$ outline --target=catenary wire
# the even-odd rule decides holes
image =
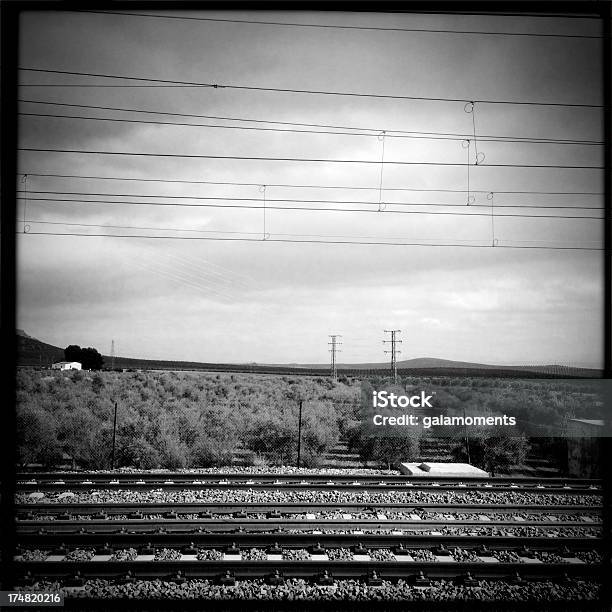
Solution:
[[[313,158],[267,157],[219,155],[154,153],[143,152],[110,151],[92,150],[58,149],[27,147],[19,147],[17,151],[101,155],[181,158],[194,159],[227,159],[247,161],[266,161],[299,162],[367,164],[380,164],[391,165],[463,167],[474,165],[466,162],[422,162],[386,160],[382,162],[373,160],[356,160]],[[605,166],[579,165],[542,164],[500,164],[482,163],[478,167],[500,168],[504,167],[519,168],[562,169],[579,169],[602,170]]]
[[[119,118],[91,117],[37,113],[19,112],[18,115],[25,116],[53,118],[76,119],[95,121],[99,121],[159,125],[166,125],[192,127],[212,128],[275,132],[317,134],[360,136],[373,136],[373,134],[362,132],[331,131],[300,129],[263,127],[209,124],[204,124],[181,122],[159,121]],[[401,135],[394,136],[389,137],[400,138],[429,139],[436,140],[464,140],[460,137],[411,135],[413,136]],[[577,144],[572,142],[549,143],[536,143],[534,144]]]
[[[522,37],[541,37],[591,39],[600,39],[603,37],[596,35],[562,34],[489,31],[445,29],[421,28],[409,28],[393,27],[346,25],[336,24],[317,24],[307,23],[249,20],[221,18],[151,14],[147,13],[136,13],[117,11],[78,10],[74,12],[114,15],[164,19],[169,20],[192,21],[257,25],[289,27],[331,29],[368,31],[423,33],[441,33],[461,35],[476,35]]]
[[[234,231],[216,230],[204,230],[189,228],[157,227],[151,226],[112,225],[108,224],[99,224],[79,223],[63,221],[28,220],[28,223],[48,225],[62,225],[84,227],[89,227],[113,229],[123,229],[164,231],[219,234],[234,234],[261,235],[261,232]],[[275,235],[291,236],[294,234],[276,234]],[[364,238],[360,236],[359,238]]]
[[[93,105],[89,105],[22,99],[17,102],[25,103],[87,109],[104,110],[145,114],[230,121],[271,124],[295,127],[310,127],[335,130],[353,130],[365,132],[369,135],[378,135],[382,131],[389,135],[408,135],[440,136],[455,137],[462,140],[471,136],[469,134],[436,132],[429,132],[372,128],[314,123],[306,123],[231,117],[160,111]],[[481,134],[478,139],[485,139],[516,142],[529,142],[533,141],[546,143],[604,145],[603,141],[573,139],[562,139],[531,137],[524,137]],[[185,123],[177,123],[177,125],[190,125]],[[324,131],[317,131],[314,133],[327,133]],[[31,115],[33,113],[19,113]]]
[[[26,172],[26,174],[31,177],[70,178],[93,180],[102,180],[123,181],[189,184],[205,184],[239,186],[261,186],[263,182],[258,183],[221,181],[184,180],[178,179],[161,179],[134,177],[100,176],[66,174]],[[344,190],[374,190],[378,191],[378,187],[355,186],[309,185],[278,183],[264,182],[268,187],[329,189]],[[602,196],[603,192],[572,192],[550,191],[538,191],[494,190],[498,194],[526,194],[549,195],[575,195]],[[385,187],[385,191],[436,192],[465,193],[465,189],[446,189],[399,187]],[[474,193],[490,193],[490,190],[470,190]],[[17,174],[22,175],[23,171]]]
[[[29,220],[29,223],[35,224],[52,225],[61,225],[83,227],[92,227],[106,229],[126,229],[183,232],[209,234],[228,234],[232,235],[237,234],[261,236],[261,231],[252,232],[246,231],[212,230],[145,226],[133,226],[102,224],[78,223],[74,222],[62,221]],[[381,237],[374,236],[352,235],[326,234],[305,234],[279,233],[275,232],[273,236],[286,237],[331,238],[339,238],[371,240],[379,240]],[[516,240],[512,240],[512,242],[531,243],[537,243],[548,242],[554,245],[554,241]],[[469,243],[479,239],[454,239],[458,242]],[[395,237],[387,237],[387,240],[400,240]],[[436,239],[422,239],[425,241],[432,241]],[[598,241],[589,241],[587,242],[598,243]]]
[[[452,98],[398,95],[371,93],[281,88],[197,82],[183,81],[109,74],[23,67],[18,68],[22,71],[33,72],[125,80],[142,81],[148,82],[147,87],[167,86],[215,88],[271,92],[280,93],[292,93],[337,96],[362,97],[373,98],[464,103],[471,102],[481,104],[512,105],[581,108],[604,108],[601,104],[551,102],[535,101],[522,101]],[[99,87],[99,84],[31,84],[21,83],[20,86],[27,86],[44,87],[49,86],[72,87]],[[115,85],[101,85],[105,86],[115,87]]]
[[[92,196],[123,197],[159,199],[200,200],[243,201],[259,202],[262,198],[250,197],[218,196],[199,196],[143,194],[57,191],[27,190],[27,195],[33,195]],[[358,204],[376,206],[380,203],[373,201],[351,200],[307,199],[283,198],[272,198],[266,197],[267,202],[343,204]],[[495,208],[555,209],[600,210],[604,210],[601,206],[593,207],[585,206],[563,205],[505,204],[496,204]],[[436,202],[432,203],[422,202],[402,202],[386,201],[385,204],[392,206],[456,207],[465,208],[466,204]],[[471,208],[483,207],[490,208],[488,204],[471,204]],[[26,191],[18,189],[16,193],[25,195]]]
[[[154,239],[187,240],[232,241],[290,243],[335,244],[383,246],[413,246],[478,248],[497,249],[501,248],[520,249],[564,250],[585,251],[602,251],[604,248],[593,247],[559,246],[554,247],[542,245],[507,245],[499,244],[493,247],[489,244],[483,245],[473,245],[458,243],[443,243],[437,244],[413,242],[368,242],[353,240],[338,241],[310,239],[305,240],[285,239],[278,239],[271,237],[265,241],[260,238],[233,238],[202,236],[176,236],[130,235],[78,233],[74,232],[67,233],[49,232],[30,232],[22,235],[65,236],[98,237],[111,238],[139,238]]]
[[[248,204],[229,205],[225,204],[189,204],[181,202],[140,202],[125,200],[103,200],[97,199],[93,200],[79,199],[49,198],[33,198],[28,195],[28,202],[45,202],[91,204],[113,204],[141,206],[185,207],[198,208],[256,209],[263,209],[264,205]],[[266,209],[281,210],[332,212],[373,213],[381,214],[380,210],[376,209],[356,208],[340,208],[324,207],[320,208],[299,206],[279,206],[266,204]],[[490,212],[472,213],[445,211],[414,211],[385,209],[384,214],[434,215],[448,215],[468,217],[482,216],[489,217]],[[574,215],[541,215],[533,214],[529,215],[510,213],[500,213],[495,217],[568,219],[603,220],[602,216]],[[473,207],[464,205],[460,208],[469,209]],[[389,207],[393,203],[387,203]],[[24,199],[20,195],[19,199]],[[487,209],[490,207],[482,206]]]
[[[19,116],[72,119],[121,123],[127,123],[192,127],[274,132],[354,136],[369,137],[377,135],[369,132],[330,130],[319,130],[269,127],[234,125],[205,124],[197,123],[164,121],[110,117],[100,117],[65,115],[45,113],[18,112]],[[491,137],[478,135],[478,140],[485,142],[498,142],[532,144],[588,146],[602,146],[604,142],[588,141],[578,141],[558,139],[521,138],[501,137]],[[384,134],[388,138],[411,139],[440,140],[462,141],[466,139],[467,135],[430,135],[416,132],[412,134]],[[230,121],[244,121],[241,119],[219,118]],[[119,109],[128,112],[148,112],[135,110]]]

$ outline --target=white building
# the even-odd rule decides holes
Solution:
[[[52,369],[61,370],[82,370],[82,365],[78,362],[72,362],[63,361],[52,364]]]

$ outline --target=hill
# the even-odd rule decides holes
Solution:
[[[487,376],[510,375],[514,376],[527,375],[534,378],[538,375],[570,377],[594,377],[598,378],[602,376],[602,370],[554,364],[534,365],[497,365],[458,361],[437,358],[423,357],[397,361],[397,372],[424,375],[428,373],[446,376],[467,376],[473,374],[487,372]],[[339,372],[349,372],[357,370],[367,371],[390,370],[389,362],[375,363],[336,364]],[[303,364],[291,363],[290,367],[298,369],[321,371],[329,370],[329,364]],[[284,367],[282,366],[273,366],[269,367]]]
[[[30,366],[49,367],[53,363],[64,359],[64,349],[43,342],[26,334],[23,330],[16,329],[17,339],[17,366]]]
[[[397,363],[397,369],[410,369],[414,368],[418,369],[431,368],[472,368],[476,369],[491,368],[496,368],[501,367],[491,365],[476,363],[458,361],[436,358],[423,357],[399,361]],[[382,363],[359,363],[349,364],[337,363],[337,369],[389,369],[389,362]],[[329,364],[290,364],[290,367],[315,369],[320,368],[325,369],[329,368]],[[515,368],[514,365],[509,367]]]
[[[601,370],[554,365],[556,364],[538,366],[526,365],[503,366],[457,361],[427,357],[399,361],[396,366],[400,372],[408,373],[469,376],[480,373],[488,376],[505,375],[521,376],[521,374],[555,376],[601,377]],[[325,375],[330,367],[326,364],[260,364],[254,363],[234,364],[140,359],[115,356],[114,367],[121,369],[176,370],[194,370],[252,372],[272,372],[286,374],[302,374]],[[43,342],[30,336],[22,330],[17,330],[18,347],[17,366],[48,367],[54,362],[64,360],[64,349]],[[389,368],[389,363],[362,363],[358,364],[338,364],[338,369],[348,374],[359,371],[383,371]],[[111,368],[112,360],[110,356],[104,355],[105,369]]]

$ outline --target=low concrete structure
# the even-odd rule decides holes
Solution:
[[[419,477],[433,478],[438,477],[442,478],[449,477],[470,477],[485,478],[489,477],[489,473],[483,470],[466,463],[401,463],[399,469],[402,474]]]
[[[567,428],[569,436],[584,437],[601,437],[603,431],[604,421],[599,419],[586,419],[574,418],[568,420]]]

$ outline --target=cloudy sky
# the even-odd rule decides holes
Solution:
[[[106,155],[28,150],[19,152],[20,221],[25,213],[29,232],[18,236],[18,326],[37,338],[60,346],[75,343],[110,353],[111,339],[122,356],[228,362],[327,362],[328,334],[343,334],[342,362],[383,361],[383,329],[402,329],[402,359],[422,356],[505,364],[561,363],[597,367],[602,366],[603,258],[600,250],[562,250],[554,247],[602,247],[602,221],[549,216],[600,216],[603,172],[599,169],[500,167],[495,165],[602,166],[601,145],[491,141],[485,137],[602,141],[601,108],[476,103],[471,114],[464,107],[469,100],[535,101],[601,105],[599,39],[422,33],[381,29],[438,29],[600,35],[596,20],[379,14],[259,12],[165,12],[198,20],[68,12],[30,12],[22,15],[20,67],[248,87],[361,93],[422,98],[450,98],[458,102],[280,92],[223,87],[142,87],[148,82],[26,71],[20,75],[20,148],[161,154],[345,160],[337,162]],[[374,27],[379,29],[292,27],[211,21],[202,18]],[[468,166],[475,158],[475,143],[482,163],[469,167],[471,205],[467,207]],[[412,243],[406,247],[366,243]]]

